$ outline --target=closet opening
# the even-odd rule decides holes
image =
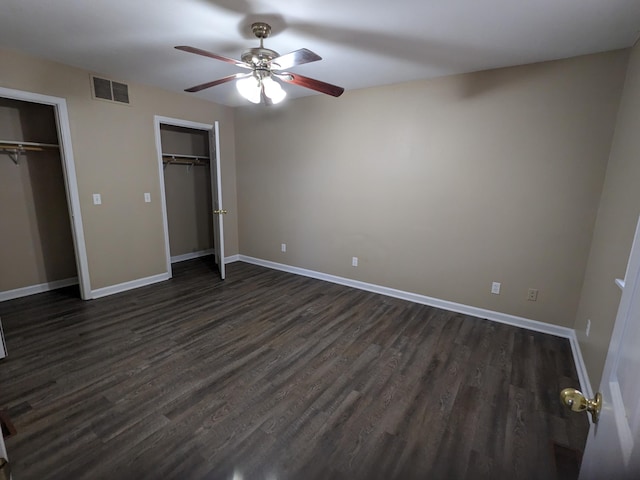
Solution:
[[[224,280],[224,253],[222,231],[222,222],[225,211],[221,208],[221,198],[218,125],[209,125],[162,117],[155,117],[156,139],[159,155],[159,167],[167,259],[167,273],[172,274],[171,264],[195,258],[212,255],[221,276]]]
[[[79,284],[79,296],[85,300],[91,297],[74,162],[71,147],[68,117],[64,99],[4,88],[0,88],[0,201],[3,206],[0,210],[0,229],[2,233],[0,253],[0,301],[22,297],[46,291]]]

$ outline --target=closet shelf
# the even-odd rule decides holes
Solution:
[[[42,143],[38,142],[11,141],[5,140],[0,140],[0,152],[7,153],[14,163],[17,165],[19,164],[19,155],[27,152],[28,151],[42,151],[54,149],[59,149],[59,145],[55,144]]]

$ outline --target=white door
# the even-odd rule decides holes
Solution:
[[[1,469],[4,463],[2,460],[3,459],[8,461],[8,457],[5,446],[3,436],[0,432],[0,467]],[[0,471],[0,478],[4,478],[2,475],[9,471],[9,467],[5,466],[5,471]]]
[[[591,427],[584,454],[580,475],[580,480],[640,478],[640,220],[636,231],[625,277],[624,287],[608,352],[600,388],[603,398],[603,404],[599,422]]]
[[[4,335],[1,322],[1,318],[0,321],[0,359],[4,358],[7,356],[6,343],[5,345]]]
[[[7,477],[7,473],[10,473],[10,465],[5,464],[5,461],[8,462],[8,457],[2,433],[0,431],[0,478],[4,478]]]
[[[221,179],[220,156],[219,133],[219,123],[216,121],[213,128],[210,132],[210,168],[212,191],[213,215],[214,248],[215,254],[215,262],[219,269],[221,279],[225,280],[224,247],[223,219],[227,211],[223,209],[222,198]]]

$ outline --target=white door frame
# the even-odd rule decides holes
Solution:
[[[87,300],[92,298],[87,256],[80,205],[79,195],[71,137],[71,133],[66,100],[62,98],[0,87],[0,97],[53,106],[57,125],[60,153],[63,166],[63,175],[65,184],[66,194],[72,232],[80,293],[82,299]]]
[[[154,126],[156,146],[158,161],[158,165],[163,222],[165,245],[166,271],[171,279],[172,275],[172,268],[168,224],[163,162],[162,154],[161,133],[160,126],[162,124],[195,129],[207,131],[208,138],[210,138],[210,132],[212,132],[214,127],[212,124],[207,124],[157,115],[154,118]],[[216,167],[210,164],[211,169]],[[210,152],[212,146],[209,144]]]

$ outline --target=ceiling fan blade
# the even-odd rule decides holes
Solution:
[[[276,74],[277,78],[285,82],[308,88],[319,92],[338,97],[344,92],[344,88],[314,79],[297,74],[286,72],[279,72]]]
[[[236,74],[225,77],[186,89],[184,91],[194,93],[208,88],[229,82],[234,80],[252,75],[250,72],[246,74]]]
[[[194,47],[186,46],[175,46],[174,48],[179,50],[204,56],[222,61],[233,64],[239,67],[251,69],[252,67],[241,61],[226,57],[210,52],[200,49]]]
[[[305,48],[303,48],[278,57],[274,59],[270,62],[273,70],[279,70],[288,69],[294,66],[312,62],[322,60],[322,57],[311,51]]]

